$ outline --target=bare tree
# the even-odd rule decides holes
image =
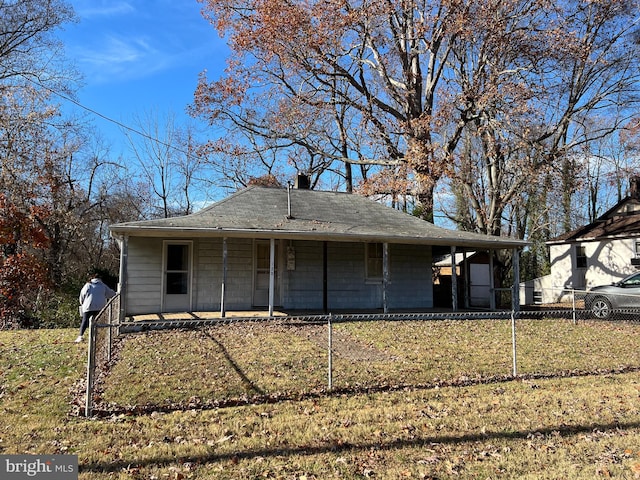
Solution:
[[[205,13],[221,34],[228,37],[234,54],[224,77],[210,82],[203,73],[196,93],[193,112],[211,122],[270,141],[279,148],[303,149],[327,162],[326,171],[338,171],[330,161],[391,167],[406,163],[415,182],[415,194],[423,206],[423,218],[432,219],[434,187],[443,176],[452,176],[471,199],[477,230],[499,235],[506,209],[517,200],[531,178],[551,167],[562,173],[560,162],[568,160],[573,150],[618,128],[615,122],[597,131],[579,128],[588,117],[622,105],[631,106],[637,78],[635,30],[636,0],[623,0],[619,2],[570,0],[556,4],[543,0],[485,0],[478,2],[399,0],[360,2],[341,0],[301,2],[284,0],[203,0]],[[474,161],[472,176],[457,175],[454,166],[461,157],[461,140],[466,134],[475,153],[466,159]],[[350,186],[350,168],[343,168],[348,190]],[[576,188],[567,183],[564,190],[572,193]],[[567,165],[565,179],[571,178]]]
[[[452,40],[464,30],[468,7],[462,2],[443,0],[432,2],[428,0],[356,2],[337,0],[310,2],[290,2],[286,0],[207,0],[204,10],[220,33],[228,36],[234,55],[225,78],[211,82],[203,74],[196,92],[193,112],[212,123],[223,122],[235,128],[305,149],[317,156],[345,164],[392,166],[407,162],[417,180],[417,195],[424,206],[424,218],[432,219],[434,186],[444,172],[446,152],[455,146],[451,142],[443,148],[435,132],[440,121],[438,93],[448,87],[442,82]],[[350,179],[350,167],[345,169],[345,178]]]
[[[477,230],[496,235],[503,231],[506,209],[516,208],[523,192],[529,192],[531,183],[543,179],[551,171],[562,180],[558,187],[563,194],[561,204],[565,212],[563,222],[565,231],[571,228],[572,198],[581,185],[577,159],[589,154],[590,146],[616,132],[636,107],[639,75],[636,44],[634,40],[636,2],[561,2],[554,8],[539,2],[510,2],[501,6],[495,5],[496,23],[492,26],[471,22],[472,35],[459,38],[451,58],[455,78],[460,87],[458,111],[464,112],[457,124],[472,140],[465,156],[460,153],[452,177],[463,189],[474,215]]]
[[[54,34],[57,29],[75,19],[73,10],[69,4],[62,0],[1,0],[0,5],[0,89],[10,81],[19,82],[27,78],[48,86],[63,90],[69,88],[69,80],[75,78],[76,74],[65,62],[61,43]]]

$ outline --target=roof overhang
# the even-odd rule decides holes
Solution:
[[[240,238],[321,241],[346,242],[377,242],[381,243],[450,246],[469,248],[499,249],[524,248],[530,242],[502,237],[477,235],[484,238],[467,238],[468,232],[450,231],[451,235],[435,236],[379,235],[371,235],[283,230],[200,228],[180,228],[129,226],[112,226],[111,235],[116,238],[131,237],[178,238]]]

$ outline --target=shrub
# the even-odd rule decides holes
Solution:
[[[46,300],[42,302],[38,310],[38,315],[39,321],[37,326],[41,328],[66,328],[79,326],[80,320],[77,294],[58,292],[51,292]]]

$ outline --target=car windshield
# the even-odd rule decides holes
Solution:
[[[640,286],[640,273],[639,273],[625,279],[620,282],[620,285],[625,286]]]

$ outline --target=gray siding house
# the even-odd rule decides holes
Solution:
[[[357,195],[304,189],[249,187],[192,215],[163,219],[122,223],[110,226],[111,235],[117,239],[121,249],[120,286],[122,315],[173,312],[220,311],[223,316],[227,310],[268,310],[271,316],[274,309],[311,312],[415,310],[428,309],[434,307],[432,271],[433,248],[447,251],[513,249],[516,254],[527,243],[517,240],[445,229]]]

